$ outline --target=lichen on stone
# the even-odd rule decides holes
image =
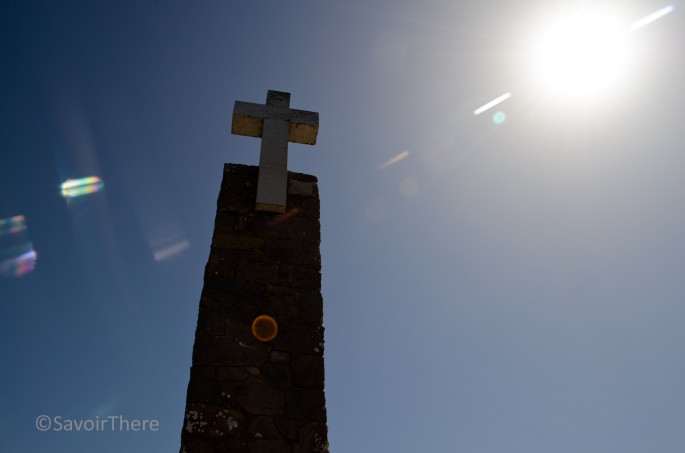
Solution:
[[[227,423],[229,432],[238,427],[238,422],[232,417],[228,417],[227,419]]]

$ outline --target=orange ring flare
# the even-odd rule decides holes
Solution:
[[[276,321],[271,317],[267,315],[259,315],[253,322],[251,328],[253,334],[259,341],[266,342],[273,340],[276,336],[278,332],[278,325]]]

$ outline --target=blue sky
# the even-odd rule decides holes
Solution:
[[[533,87],[523,45],[540,13],[570,2],[402,0],[368,2],[177,0],[130,2],[7,2],[2,7],[0,93],[0,220],[23,215],[27,229],[0,245],[32,244],[38,256],[34,272],[0,279],[1,427],[0,450],[13,452],[172,451],[178,450],[198,304],[224,162],[257,164],[259,140],[229,134],[233,101],[264,102],[268,88],[292,93],[291,107],[321,113],[317,146],[290,145],[289,169],[318,176],[322,206],[322,248],[326,338],[326,387],[330,443],[333,452],[628,453],[684,451],[685,311],[685,209],[680,196],[685,190],[682,116],[685,29],[680,8],[631,35],[636,64],[610,99],[591,98],[580,105],[543,96]],[[127,419],[159,419],[158,432],[38,432],[34,421],[42,414],[79,420],[121,414]],[[96,175],[106,184],[100,192],[68,200],[59,194],[62,181]],[[609,3],[630,23],[669,4],[650,0]],[[509,90],[513,97],[477,117],[473,110]],[[189,248],[158,262],[153,255],[171,244],[189,244]],[[380,165],[406,150],[407,157],[381,170]],[[507,114],[503,125],[491,121],[497,110]]]

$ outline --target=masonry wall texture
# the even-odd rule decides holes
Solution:
[[[319,200],[317,181],[313,176],[289,172],[286,215],[255,211],[255,203],[258,167],[225,164],[210,255],[205,269],[181,441],[181,453],[247,452],[252,453],[328,453],[324,383],[324,333],[322,318]],[[252,323],[260,315],[267,315],[276,321],[279,330],[273,340],[261,341],[253,335]]]

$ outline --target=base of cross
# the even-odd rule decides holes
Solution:
[[[204,276],[181,441],[181,453],[245,452],[249,453],[328,453],[324,379],[324,354],[323,302],[321,294],[321,276],[319,202],[316,177],[288,172],[288,211],[282,216],[254,210],[258,171],[257,167],[226,164],[219,198],[211,249]]]
[[[286,211],[286,206],[276,204],[256,202],[255,206],[255,210],[275,213],[284,214]]]

